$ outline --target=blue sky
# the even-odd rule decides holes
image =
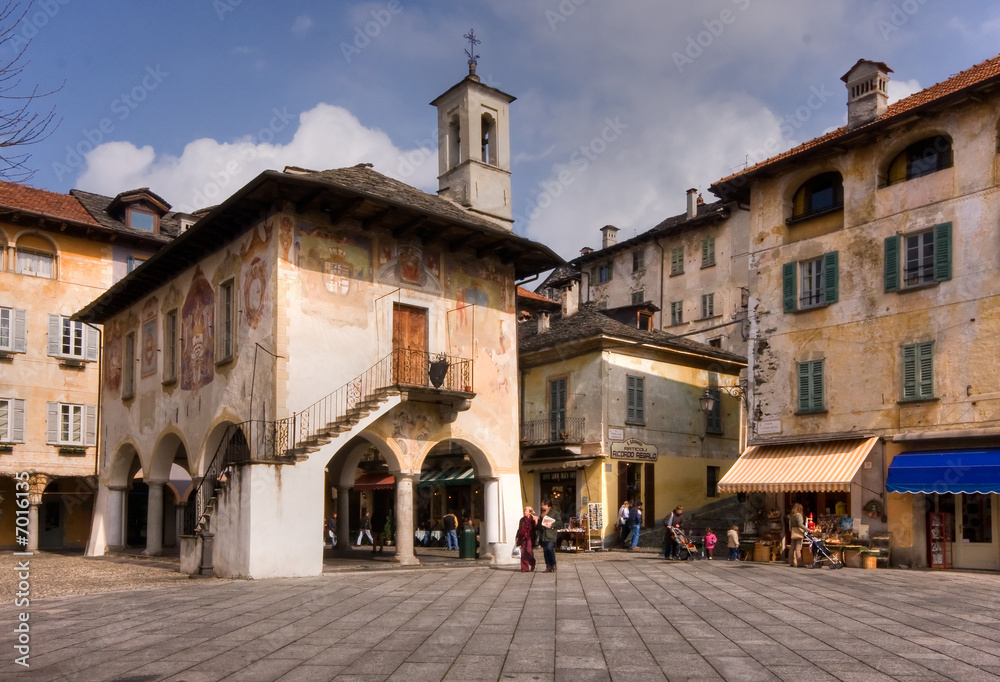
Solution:
[[[885,62],[894,70],[890,92],[895,100],[1000,53],[1000,6],[986,0],[842,0],[834,3],[767,0],[475,0],[332,2],[241,0],[122,1],[38,0],[15,32],[31,39],[24,82],[62,90],[44,101],[57,107],[62,123],[52,136],[31,148],[32,185],[62,193],[74,187],[110,195],[147,185],[181,211],[219,202],[264,169],[296,165],[319,169],[374,162],[375,169],[431,192],[436,190],[435,110],[427,104],[467,74],[463,36],[471,27],[482,40],[478,71],[485,82],[519,98],[510,106],[515,230],[571,258],[584,246],[599,246],[601,225],[615,224],[625,239],[684,209],[684,191],[691,186],[703,190],[734,169],[807,140],[846,122],[846,93],[840,78],[860,57]]]

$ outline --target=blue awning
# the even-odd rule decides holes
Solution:
[[[889,492],[906,493],[1000,493],[1000,449],[979,449],[932,452],[904,452],[894,457],[889,465],[886,487]]]

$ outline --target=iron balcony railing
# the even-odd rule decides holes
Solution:
[[[553,418],[521,422],[521,445],[537,445],[567,443],[580,443],[584,442],[585,417],[554,417]]]
[[[374,402],[380,394],[391,388],[421,387],[471,393],[473,384],[473,360],[409,349],[397,349],[345,385],[301,411],[277,422],[282,425],[281,430],[290,436],[289,448],[295,448],[326,432],[340,422],[354,415],[359,415],[366,402]]]

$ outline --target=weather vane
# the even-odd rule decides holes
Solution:
[[[469,42],[470,48],[465,50],[465,52],[469,58],[468,61],[470,71],[470,75],[475,74],[475,70],[477,63],[477,59],[481,56],[475,53],[475,46],[481,44],[481,41],[475,36],[474,29],[470,29],[469,33],[462,36]]]

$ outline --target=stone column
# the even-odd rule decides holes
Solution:
[[[497,478],[479,478],[483,485],[484,497],[484,517],[480,536],[481,542],[480,555],[493,554],[495,549],[493,545],[499,541],[499,526],[500,522],[499,505],[499,483]]]
[[[350,488],[337,486],[337,543],[336,548],[340,550],[345,550],[349,549],[351,544],[349,520],[350,518],[350,501],[349,496]]]
[[[40,504],[29,497],[28,520],[28,534],[26,551],[36,551],[38,547],[39,521],[39,510]]]
[[[396,474],[396,503],[395,510],[396,530],[396,545],[395,562],[404,565],[411,565],[418,564],[419,560],[414,556],[413,491],[413,474],[407,473]]]
[[[152,556],[159,556],[162,552],[163,510],[163,482],[147,481],[148,488],[146,548],[142,554]]]
[[[118,551],[123,549],[125,544],[124,527],[125,502],[126,498],[125,492],[127,488],[123,486],[107,486],[108,494],[106,528],[106,548]]]

